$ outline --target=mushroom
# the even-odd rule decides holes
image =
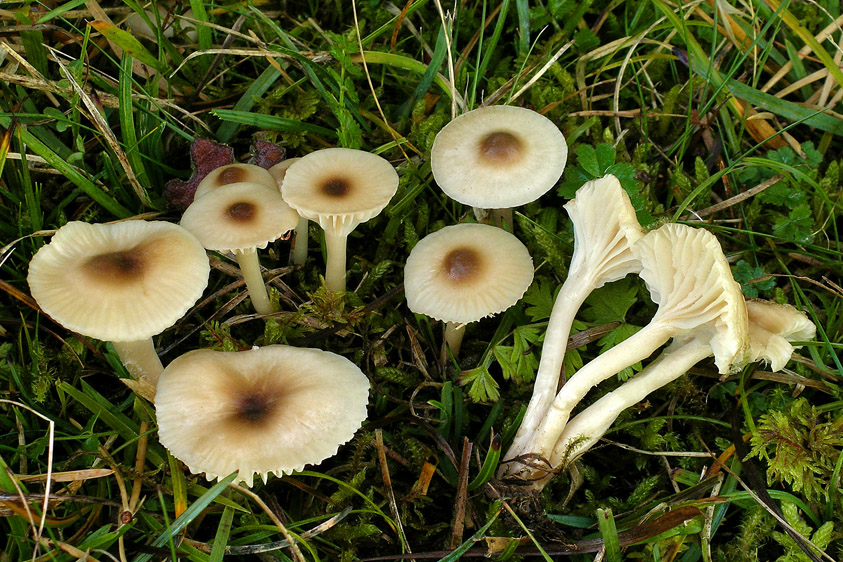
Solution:
[[[336,453],[339,446],[351,439],[366,417],[369,381],[357,366],[343,357],[327,351],[278,345],[237,352],[190,351],[171,362],[159,379],[156,409],[160,442],[177,458],[183,461],[193,473],[204,472],[209,481],[237,471],[239,480],[251,487],[256,473],[265,481],[270,472],[280,475],[303,469],[306,464],[316,464]]]
[[[291,261],[294,265],[304,265],[306,261],[308,252],[308,219],[300,215],[292,242]],[[301,158],[288,158],[269,168],[268,171],[274,179],[279,190],[280,190],[288,168]]]
[[[499,219],[512,224],[511,208],[534,201],[553,187],[560,177],[566,165],[568,149],[563,135],[553,122],[535,111],[515,106],[486,106],[468,112],[452,120],[437,134],[431,149],[431,168],[436,182],[447,195],[458,202],[480,208],[498,210]]]
[[[346,252],[347,236],[361,223],[369,220],[381,212],[397,190],[399,180],[396,171],[388,161],[376,155],[364,151],[344,148],[329,148],[316,151],[303,157],[288,168],[281,189],[284,200],[303,217],[319,223],[324,231],[327,256],[325,281],[328,289],[334,291],[344,291],[346,286]]]
[[[628,196],[615,176],[607,175],[583,185],[565,206],[574,226],[574,251],[567,278],[558,293],[551,313],[542,346],[541,357],[535,380],[533,393],[516,435],[503,459],[509,460],[525,453],[524,448],[545,416],[556,394],[571,326],[578,310],[589,294],[606,283],[618,280],[630,273],[641,271],[641,264],[632,247],[644,235]]]
[[[154,399],[156,381],[163,368],[151,338],[175,323],[201,296],[208,282],[210,268],[205,250],[191,233],[177,225],[161,221],[131,220],[107,224],[92,224],[76,221],[70,222],[57,230],[50,243],[39,249],[30,262],[27,278],[32,295],[44,312],[64,327],[83,335],[111,342],[135,382],[127,385],[148,400]]]
[[[249,164],[232,164],[219,167],[212,171],[199,182],[195,191],[194,198],[200,197],[220,187],[237,183],[258,183],[270,188],[278,188],[275,179],[269,171],[255,165]]]
[[[658,309],[650,324],[588,363],[573,375],[560,390],[537,429],[529,440],[523,451],[548,459],[570,416],[571,411],[592,387],[629,366],[646,358],[671,338],[694,339],[709,346],[720,373],[729,373],[734,366],[743,363],[748,343],[746,306],[739,286],[732,277],[728,263],[715,237],[707,231],[678,224],[667,224],[641,238],[635,245],[642,264],[641,274]],[[530,474],[530,470],[522,471],[521,463],[509,463],[505,471]]]
[[[699,338],[684,340],[677,338],[652,362],[639,373],[613,391],[605,395],[571,419],[560,436],[549,459],[551,467],[571,462],[589,450],[609,428],[621,412],[644,399],[647,395],[674,380],[686,372],[698,362],[712,355],[712,348]],[[812,340],[816,332],[816,327],[805,315],[790,305],[782,305],[767,301],[753,299],[746,301],[748,317],[749,352],[743,359],[747,363],[763,360],[769,362],[773,372],[781,370],[789,359],[794,349],[791,342]],[[544,485],[541,480],[534,483],[534,487],[539,488]]]
[[[257,251],[294,228],[298,219],[296,213],[284,202],[276,189],[253,183],[237,183],[228,185],[223,189],[216,189],[196,198],[183,214],[181,225],[193,233],[206,249],[233,252],[241,270],[255,310],[261,314],[268,314],[275,311],[270,302],[260,270]]]
[[[527,249],[516,237],[502,229],[483,224],[467,223],[447,227],[426,236],[415,245],[407,259],[404,273],[405,293],[410,310],[445,322],[445,342],[454,356],[458,355],[466,324],[503,311],[514,304],[523,296],[533,279],[533,264]]]

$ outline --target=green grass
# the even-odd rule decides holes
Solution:
[[[99,560],[147,560],[170,556],[202,562],[258,553],[266,559],[352,560],[412,553],[449,560],[496,545],[495,555],[565,555],[584,562],[605,548],[604,559],[751,561],[839,559],[843,554],[842,438],[843,250],[840,239],[843,74],[840,69],[840,6],[836,0],[723,2],[679,3],[664,0],[516,1],[447,3],[362,1],[348,1],[191,3],[197,34],[162,35],[167,17],[148,16],[155,40],[124,32],[121,21],[144,7],[138,2],[4,2],[0,11],[0,271],[0,543],[6,560],[73,560],[86,553]],[[320,289],[323,258],[315,242],[306,268],[282,271],[275,287],[284,311],[269,321],[254,319],[226,259],[217,256],[205,300],[155,341],[165,363],[199,346],[231,351],[276,342],[317,347],[351,358],[372,380],[368,422],[336,456],[304,472],[255,484],[256,497],[191,474],[157,442],[154,409],[115,380],[126,374],[110,345],[74,335],[38,312],[25,281],[29,261],[51,231],[71,220],[105,222],[142,214],[175,222],[180,216],[162,196],[166,180],[189,177],[189,143],[198,136],[229,144],[243,161],[256,137],[280,144],[294,157],[331,145],[370,150],[390,160],[402,175],[398,193],[382,215],[360,226],[349,239],[349,294],[340,300]],[[492,478],[529,395],[554,292],[564,279],[573,247],[573,230],[561,206],[583,182],[609,172],[618,175],[646,227],[682,220],[716,234],[746,294],[797,305],[817,323],[818,336],[776,377],[751,369],[722,381],[708,362],[622,415],[603,443],[582,457],[573,473],[559,473],[540,498],[523,498]],[[472,210],[446,198],[433,181],[428,158],[433,138],[452,116],[485,102],[521,104],[541,112],[560,126],[570,146],[569,164],[557,189],[517,211],[515,233],[527,244],[536,265],[536,281],[524,299],[506,313],[469,325],[458,364],[438,365],[441,326],[406,309],[401,289],[403,264],[414,243],[432,231],[473,217]],[[597,335],[569,353],[565,367],[574,369],[653,316],[654,308],[641,281],[632,277],[596,291],[582,309],[576,329]],[[23,476],[76,471],[50,487],[55,498],[43,514],[44,481]],[[287,242],[276,242],[261,258],[269,270],[287,265]],[[612,379],[587,397],[587,404],[621,383]],[[285,534],[295,537],[301,553],[289,550]],[[827,554],[811,552],[802,535]],[[721,461],[689,454],[709,451]]]

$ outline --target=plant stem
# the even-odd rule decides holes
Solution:
[[[444,338],[441,361],[444,366],[451,355],[458,358],[462,340],[465,332],[465,324],[453,322],[444,322]],[[450,348],[450,355],[448,351]]]
[[[327,257],[325,281],[328,289],[337,292],[344,292],[346,289],[346,254],[347,234],[339,235],[333,234],[326,230],[325,233],[325,241]]]
[[[277,311],[271,304],[261,272],[256,250],[255,249],[244,251],[235,251],[234,253],[240,268],[242,274],[254,308],[260,314],[269,314]]]

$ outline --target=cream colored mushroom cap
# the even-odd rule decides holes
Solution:
[[[209,480],[224,477],[237,470],[239,479],[251,487],[255,473],[265,479],[269,473],[281,474],[303,469],[305,465],[316,464],[335,454],[340,445],[350,440],[367,416],[369,381],[359,368],[350,361],[336,354],[316,349],[272,345],[247,351],[229,353],[206,350],[191,351],[174,360],[160,376],[155,404],[160,442],[195,473],[204,472]]]
[[[426,236],[415,245],[407,259],[404,275],[405,293],[410,310],[445,322],[468,323],[506,310],[523,296],[533,279],[533,264],[527,249],[516,237],[502,229],[484,224],[467,223],[447,227]]]
[[[746,304],[749,322],[750,348],[748,362],[764,360],[770,363],[770,367],[773,372],[781,370],[790,358],[795,347],[789,342],[813,340],[816,333],[816,327],[807,315],[790,305],[757,299],[747,299]]]
[[[381,157],[364,151],[344,148],[329,148],[316,151],[302,157],[288,168],[281,187],[284,200],[303,217],[318,223],[325,230],[339,236],[349,234],[357,225],[374,217],[384,209],[397,190],[399,179],[395,170],[389,162]]]
[[[635,244],[642,263],[641,278],[645,281],[653,301],[660,306],[653,320],[670,324],[676,331],[676,337],[696,336],[710,342],[719,372],[723,374],[744,363],[748,347],[748,325],[746,305],[739,285],[733,278],[729,265],[715,236],[705,230],[679,224],[668,224],[648,233]]]
[[[568,149],[564,136],[553,122],[535,111],[515,106],[487,106],[470,111],[452,120],[436,136],[431,151],[431,167],[436,182],[449,197],[461,203],[487,209],[510,208],[534,201],[553,187],[560,177],[566,165]]]
[[[277,187],[275,180],[270,172],[258,166],[249,164],[234,164],[219,167],[213,170],[198,184],[194,195],[194,199],[198,198],[220,187],[238,183],[258,183],[267,187],[272,188]]]
[[[57,322],[75,332],[102,340],[119,342],[145,340],[173,325],[201,296],[208,282],[210,267],[205,249],[192,234],[178,225],[161,221],[130,220],[111,224],[92,224],[76,221],[68,223],[57,231],[50,243],[42,247],[32,258],[27,278],[32,295],[44,311]]]
[[[288,158],[274,165],[267,170],[273,178],[279,189],[280,189],[289,167],[294,163],[300,160],[299,156],[294,158]]]
[[[287,232],[294,229],[298,222],[298,216],[283,200],[277,189],[254,183],[237,183],[228,185],[223,189],[216,189],[198,198],[185,210],[180,224],[194,234],[206,248],[218,251],[247,251],[257,248],[265,248],[267,244],[281,237]]]

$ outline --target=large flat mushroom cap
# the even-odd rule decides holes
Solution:
[[[461,203],[487,209],[510,208],[534,201],[553,187],[560,177],[566,165],[568,149],[564,136],[554,123],[535,111],[515,106],[487,106],[470,111],[452,120],[436,136],[431,151],[431,167],[436,182],[449,197]]]
[[[92,224],[76,221],[68,223],[57,231],[50,243],[42,247],[32,258],[27,279],[33,296],[44,311],[57,322],[75,332],[102,340],[119,342],[145,340],[173,325],[199,298],[207,285],[210,268],[205,250],[196,238],[186,230],[177,225],[161,221],[130,220],[111,224]]]
[[[313,152],[302,157],[287,169],[281,187],[284,200],[303,217],[318,223],[324,230],[339,236],[349,234],[357,225],[374,217],[384,209],[397,190],[399,179],[396,171],[388,161],[381,157],[364,151],[344,148],[329,148]]]
[[[733,278],[729,265],[715,236],[705,230],[679,224],[668,224],[648,233],[635,244],[642,263],[641,278],[645,281],[653,301],[660,306],[653,320],[672,325],[676,330],[676,337],[686,337],[694,334],[710,342],[717,367],[721,374],[729,373],[735,366],[744,364],[748,346],[748,323],[746,305],[739,285]]]
[[[257,183],[271,188],[276,186],[275,180],[268,170],[252,164],[232,164],[219,167],[211,171],[198,185],[195,192],[194,198],[197,198],[210,192],[220,187],[238,183]]]
[[[405,265],[405,293],[410,310],[445,322],[468,323],[501,312],[514,304],[523,296],[533,279],[533,264],[527,248],[513,235],[499,228],[482,224],[467,223],[447,227],[426,236],[412,249]]]
[[[295,228],[298,222],[298,215],[283,200],[277,189],[254,183],[236,183],[211,191],[195,200],[184,213],[180,224],[194,234],[206,248],[218,251],[248,251],[255,248],[265,248],[269,242],[274,241]]]
[[[189,352],[173,361],[160,376],[155,402],[160,442],[195,473],[204,472],[210,481],[238,470],[239,478],[251,486],[255,473],[265,479],[270,472],[279,475],[303,469],[305,465],[318,463],[336,453],[339,446],[351,439],[367,416],[369,381],[359,368],[350,361],[336,354],[316,349],[273,345],[246,351],[230,353],[201,350]]]

